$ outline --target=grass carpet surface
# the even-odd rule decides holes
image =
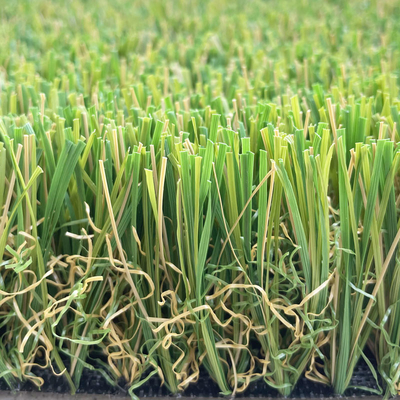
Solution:
[[[85,375],[95,373],[111,386],[124,385],[133,399],[154,378],[168,394],[200,389],[206,375],[221,395],[249,394],[255,385],[263,385],[287,397],[306,379],[339,394],[356,387],[388,398],[400,393],[400,229],[399,130],[400,8],[394,0],[351,1],[210,1],[190,0],[0,1],[0,370],[0,377],[12,390],[27,382],[40,388],[48,379],[62,380],[73,394],[85,385]],[[360,364],[367,366],[371,383],[352,378]]]

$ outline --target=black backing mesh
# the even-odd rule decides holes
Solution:
[[[95,371],[85,369],[81,381],[81,385],[77,393],[96,394],[106,394],[123,396],[127,394],[124,382],[120,382],[119,388],[110,386],[102,375]],[[311,381],[302,376],[291,395],[290,398],[325,398],[340,397],[335,394],[332,388]],[[181,395],[185,397],[208,397],[213,398],[220,397],[218,386],[204,371],[200,376],[198,382],[189,386]],[[36,375],[42,377],[45,383],[41,390],[44,392],[63,393],[69,393],[69,387],[65,380],[62,376],[58,377],[53,375],[50,369],[43,370],[36,367],[32,372]],[[243,393],[236,395],[236,398],[266,398],[264,397],[276,398],[281,397],[277,391],[266,384],[262,379],[251,383],[247,390]],[[351,382],[351,386],[361,386],[377,390],[378,387],[372,374],[367,364],[362,359],[355,368],[353,377]],[[172,397],[165,386],[160,386],[161,381],[157,378],[152,378],[134,393],[140,398],[153,397]],[[359,389],[348,389],[345,394],[347,396],[363,396],[372,394],[368,391]],[[39,390],[31,383],[27,382],[20,385],[18,390],[29,391],[35,391]],[[0,378],[0,390],[8,390],[8,386],[4,380]]]

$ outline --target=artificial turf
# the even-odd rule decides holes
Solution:
[[[141,0],[55,1],[2,1],[0,11],[0,375],[12,389],[27,380],[40,387],[44,380],[34,372],[37,365],[63,375],[73,394],[80,386],[84,369],[96,370],[112,385],[124,380],[132,397],[147,380],[156,375],[172,394],[196,384],[201,370],[212,376],[224,396],[244,392],[254,380],[261,380],[288,396],[302,377],[327,385],[341,395],[350,385],[356,364],[363,358],[377,383],[373,392],[389,397],[400,393],[400,261],[397,254],[400,235],[399,127],[400,9],[396,1],[260,1]]]

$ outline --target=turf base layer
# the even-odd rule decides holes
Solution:
[[[166,387],[161,385],[160,379],[156,378],[152,378],[134,393],[140,398],[168,397],[209,398],[213,398],[220,397],[217,384],[207,375],[203,371],[197,383],[189,386],[183,393],[176,396],[170,395]],[[127,395],[126,385],[122,380],[118,387],[114,387],[107,383],[105,379],[97,371],[84,370],[80,388],[77,393],[81,394],[123,396]],[[343,396],[336,395],[331,387],[316,383],[302,377],[289,398],[307,399],[308,398],[343,398]],[[69,387],[63,376],[55,377],[49,369],[42,370],[38,368],[33,371],[36,375],[43,378],[45,382],[40,392],[58,394],[65,394],[69,393]],[[357,387],[364,387],[374,390],[378,389],[373,376],[367,364],[362,359],[355,370],[350,386]],[[269,386],[263,381],[258,381],[252,383],[246,392],[237,394],[235,398],[277,398],[281,397],[277,391]],[[350,388],[346,391],[345,396],[350,397],[360,397],[364,398],[371,394],[369,391],[355,388]],[[19,391],[24,392],[38,392],[38,389],[32,384],[28,382],[20,386]],[[4,380],[0,380],[0,392],[9,390]],[[4,398],[0,393],[0,399]]]

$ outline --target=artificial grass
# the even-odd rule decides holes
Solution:
[[[41,387],[43,380],[31,372],[35,365],[63,375],[75,393],[85,368],[96,369],[113,385],[123,377],[133,398],[136,389],[156,374],[173,394],[196,382],[202,366],[226,395],[245,391],[251,381],[261,379],[288,396],[302,375],[345,393],[357,363],[362,357],[372,370],[380,394],[395,395],[400,392],[400,272],[398,256],[399,227],[399,110],[398,84],[400,35],[395,25],[400,16],[395,1],[318,2],[206,1],[140,1],[54,2],[41,0],[4,3],[1,12],[0,170],[0,376],[13,388],[26,379]],[[366,348],[376,359],[378,369],[365,355]]]

